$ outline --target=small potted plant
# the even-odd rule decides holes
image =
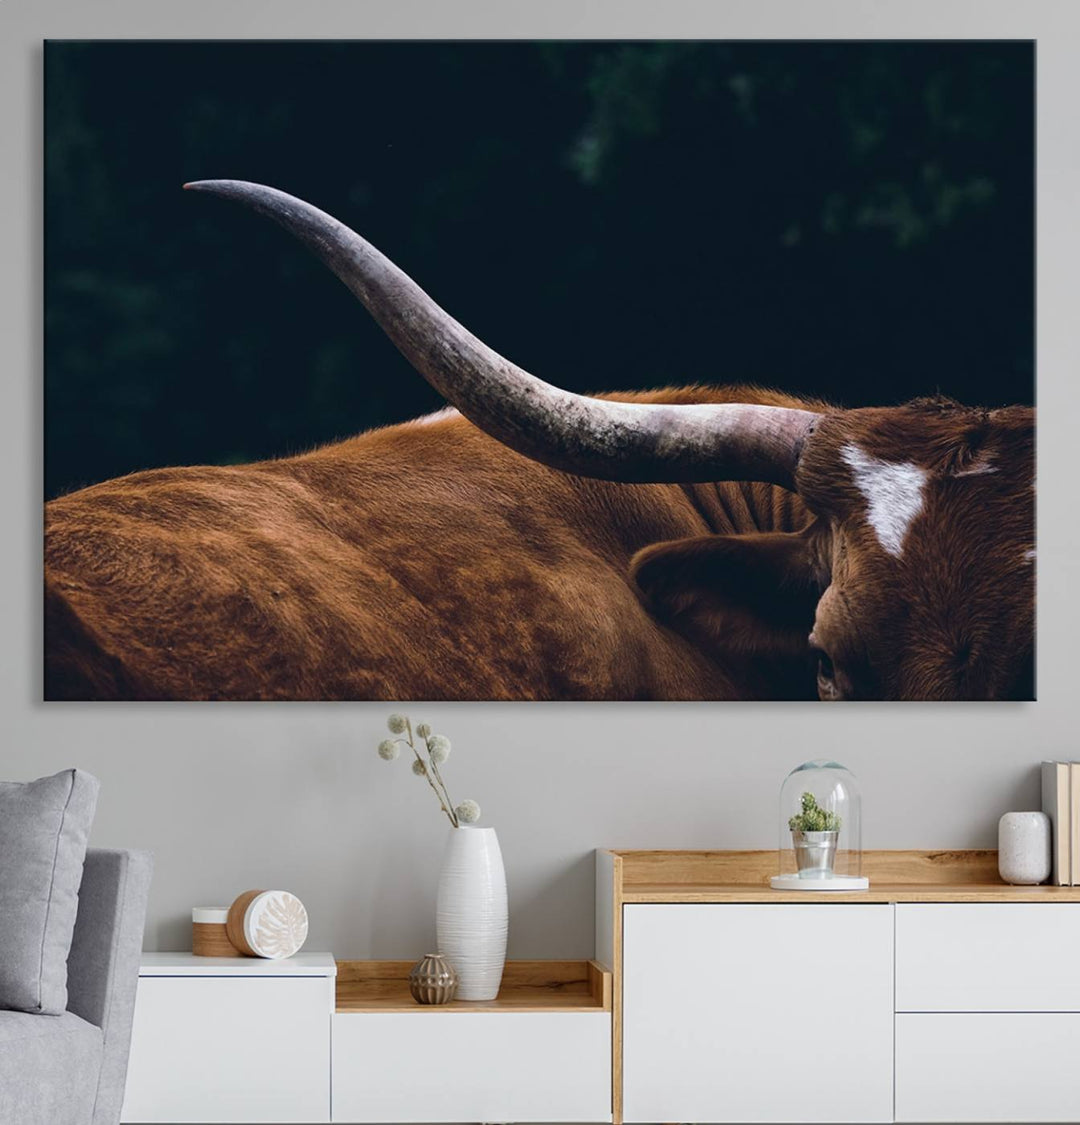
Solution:
[[[802,811],[790,817],[788,824],[791,834],[800,878],[827,878],[832,877],[841,823],[841,819],[837,813],[820,808],[814,795],[809,792],[803,792],[800,803]]]

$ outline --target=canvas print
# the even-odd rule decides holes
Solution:
[[[1034,46],[1021,42],[394,42],[55,42],[46,45],[44,691],[46,700],[1026,700],[1035,696],[1034,134]]]

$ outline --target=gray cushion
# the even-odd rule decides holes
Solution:
[[[89,1125],[93,1111],[103,1047],[101,1030],[72,1013],[51,1017],[20,1012],[0,1011],[0,1122],[22,1125]]]
[[[71,945],[88,836],[95,809],[99,785],[96,777],[79,770],[69,770],[28,783],[0,783],[0,1008],[59,1015],[67,1008],[67,959]]]

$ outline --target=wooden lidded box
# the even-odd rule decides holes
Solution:
[[[214,957],[237,957],[242,956],[228,939],[226,923],[228,915],[228,907],[194,907],[192,911],[192,951],[195,956]]]

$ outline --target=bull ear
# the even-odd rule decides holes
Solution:
[[[823,588],[818,576],[819,554],[815,528],[800,532],[697,537],[655,544],[638,552],[631,561],[631,573],[649,610],[665,624],[715,651],[747,657],[806,662],[808,657],[807,637],[813,625],[816,606]]]

